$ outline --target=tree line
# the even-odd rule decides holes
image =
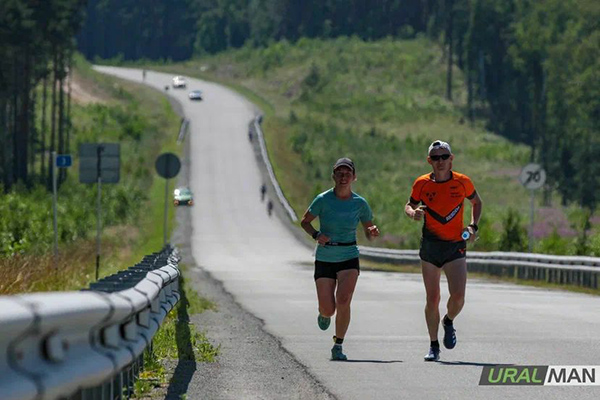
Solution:
[[[69,129],[70,95],[67,79],[73,54],[76,49],[75,36],[82,24],[86,0],[3,0],[0,4],[0,144],[0,175],[2,185],[6,191],[19,181],[29,187],[37,182],[51,184],[51,166],[50,151],[69,152],[71,138]]]

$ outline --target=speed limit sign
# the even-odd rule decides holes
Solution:
[[[527,189],[533,190],[541,188],[544,184],[546,180],[546,173],[542,166],[538,164],[534,163],[530,163],[525,166],[522,170],[519,176],[519,180],[523,185]]]

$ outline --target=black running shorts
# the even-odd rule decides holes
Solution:
[[[422,238],[419,255],[421,260],[428,262],[440,268],[445,264],[460,258],[466,257],[466,241],[452,242]]]
[[[337,273],[343,270],[354,269],[358,270],[360,275],[359,258],[355,258],[347,260],[340,262],[327,262],[315,260],[315,268],[314,279],[325,278],[337,279]]]

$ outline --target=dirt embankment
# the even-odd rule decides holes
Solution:
[[[70,89],[72,102],[82,105],[97,103],[103,104],[108,102],[108,96],[102,92],[94,83],[93,81],[86,79],[76,71],[73,71],[70,81]],[[69,80],[67,79],[64,84],[64,89],[67,94],[69,91]]]

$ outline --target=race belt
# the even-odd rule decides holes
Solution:
[[[353,246],[357,244],[357,242],[356,241],[348,242],[331,242],[331,241],[324,244],[327,246]]]

